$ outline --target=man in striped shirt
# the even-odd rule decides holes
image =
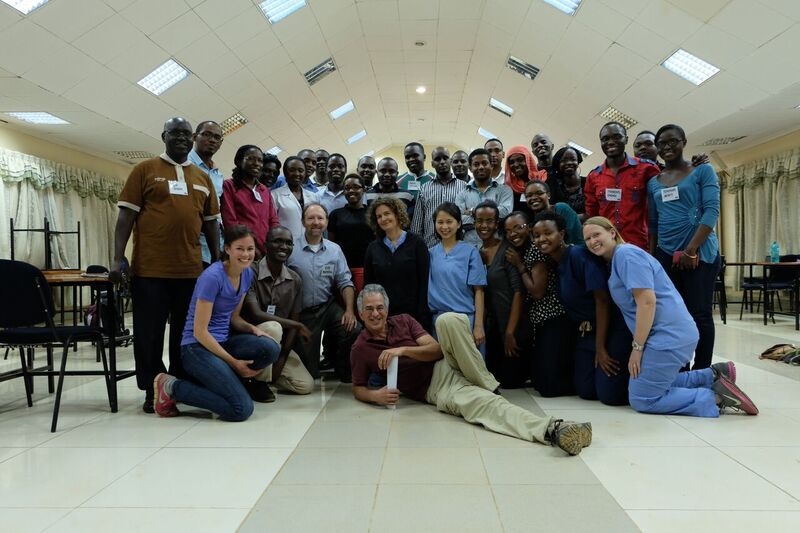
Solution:
[[[435,225],[432,217],[437,207],[444,202],[455,202],[457,197],[467,186],[465,182],[456,178],[451,171],[449,150],[441,146],[434,149],[432,156],[433,163],[436,174],[435,178],[422,186],[417,199],[411,226],[412,232],[422,236],[427,246],[432,248],[437,242],[435,231]]]

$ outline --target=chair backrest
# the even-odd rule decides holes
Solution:
[[[54,316],[52,294],[48,284],[40,270],[34,266],[24,262],[8,260],[0,260],[0,303],[0,327],[6,328],[31,326],[47,321]]]
[[[791,267],[775,267],[770,270],[770,275],[769,277],[770,283],[791,283],[800,276],[800,264],[797,268]],[[800,256],[793,254],[781,255],[779,259],[781,263],[792,263],[797,261]]]
[[[102,265],[88,265],[86,268],[86,273],[89,274],[97,274],[108,273],[109,269],[106,267]]]

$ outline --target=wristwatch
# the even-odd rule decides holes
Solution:
[[[643,352],[644,346],[644,344],[639,344],[636,340],[632,340],[632,350],[636,351]]]

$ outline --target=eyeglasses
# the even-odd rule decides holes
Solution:
[[[217,141],[221,141],[223,139],[223,135],[219,134],[216,134],[209,131],[204,131],[198,134],[198,135],[207,139],[212,139]]]
[[[247,156],[243,158],[243,161],[252,162],[263,162],[263,157],[259,156],[254,156],[250,155],[252,156]]]
[[[191,130],[175,129],[167,130],[166,131],[167,134],[173,137],[180,138],[191,138],[193,134],[192,134]]]
[[[363,190],[363,186],[359,184],[355,184],[357,185],[348,185],[344,187],[344,191],[350,192]]]
[[[672,138],[674,139],[659,140],[656,145],[660,148],[668,147],[673,148],[679,145],[684,140],[676,138]]]

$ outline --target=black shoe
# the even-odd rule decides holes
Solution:
[[[271,403],[276,401],[276,397],[274,393],[266,382],[251,379],[247,379],[242,381],[248,393],[253,401],[261,403]]]
[[[322,359],[319,364],[319,371],[322,372],[329,372],[334,370],[334,364],[333,362],[326,359]]]
[[[155,414],[154,403],[154,395],[152,389],[148,389],[146,392],[146,397],[142,407],[143,412],[150,414]]]

